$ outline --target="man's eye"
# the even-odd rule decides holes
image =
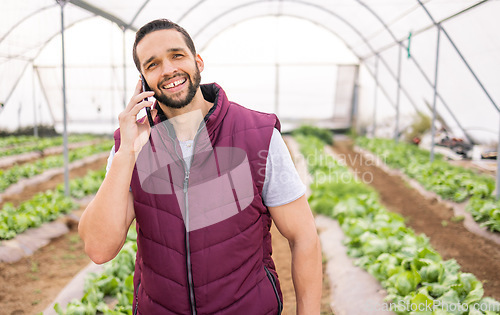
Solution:
[[[148,69],[150,69],[154,67],[155,65],[156,67],[156,63],[152,63],[148,65],[147,68]]]
[[[175,54],[174,53],[173,58],[176,59],[183,57],[183,55],[181,54]]]

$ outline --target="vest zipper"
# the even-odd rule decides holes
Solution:
[[[190,299],[191,311],[193,315],[196,315],[196,311],[194,291],[194,287],[192,275],[192,271],[190,251],[189,232],[189,211],[188,194],[188,190],[189,172],[186,167],[186,163],[183,161],[185,169],[185,173],[183,189],[184,193],[185,205],[185,214],[186,220],[185,224],[186,228],[186,264],[188,275],[188,280]]]
[[[133,314],[133,315],[137,315],[139,302],[138,301],[138,294],[141,283],[142,282],[139,282],[136,290],[136,294],[135,299],[136,303],[135,308]]]
[[[266,266],[264,266],[265,271],[269,280],[270,281],[278,303],[278,315],[280,315],[282,312],[283,308],[283,304],[279,296],[277,288],[276,281],[273,274],[270,272]]]
[[[185,162],[184,157],[180,157],[177,151],[177,141],[170,137],[174,142],[174,150],[177,156],[182,163],[184,170],[184,177],[183,188],[185,203],[185,215],[186,237],[185,246],[186,244],[186,262],[188,282],[190,299],[191,313],[193,315],[197,314],[196,308],[194,288],[192,273],[191,258],[190,253],[189,230],[189,213],[188,192],[188,188],[189,178],[190,172],[187,167],[187,163]],[[191,160],[191,165],[194,158],[195,147],[197,138],[202,128],[199,128],[194,138],[193,145],[193,156]]]

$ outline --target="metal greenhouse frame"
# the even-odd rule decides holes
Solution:
[[[432,91],[432,141],[430,160],[434,159],[435,124],[438,113],[438,104],[442,104],[445,112],[467,140],[473,144],[476,140],[469,132],[453,106],[440,89],[442,70],[442,48],[444,44],[450,45],[475,82],[495,113],[500,117],[500,108],[489,90],[495,81],[488,86],[448,30],[447,24],[461,16],[479,10],[487,10],[486,6],[490,5],[492,10],[500,14],[500,6],[492,0],[472,1],[463,1],[452,4],[436,0],[415,0],[400,1],[395,7],[397,14],[390,12],[385,1],[342,0],[338,1],[306,0],[194,0],[173,4],[168,1],[146,0],[141,3],[115,0],[104,3],[96,0],[43,0],[38,7],[11,24],[7,31],[0,34],[0,64],[15,60],[26,63],[8,89],[0,93],[0,100],[7,106],[11,97],[29,66],[40,76],[34,61],[54,37],[61,36],[62,58],[62,84],[65,172],[65,192],[69,193],[68,181],[69,177],[68,170],[66,90],[65,31],[78,23],[97,16],[113,23],[123,32],[123,92],[123,107],[127,102],[127,48],[126,41],[127,31],[135,32],[144,22],[153,19],[160,12],[165,12],[164,16],[186,27],[200,47],[205,47],[223,31],[243,21],[261,16],[290,16],[306,20],[319,25],[341,39],[358,59],[359,63],[375,82],[372,107],[373,134],[377,131],[377,112],[379,108],[379,90],[394,109],[395,117],[394,140],[398,140],[401,130],[400,119],[403,96],[415,110],[419,110],[418,102],[403,82],[406,74],[402,66],[403,54],[407,51],[407,58]],[[20,26],[37,16],[53,11],[60,6],[60,30],[48,32],[36,47],[13,53],[4,53],[3,46],[6,40],[14,36]],[[433,69],[432,77],[425,71],[421,60],[411,53],[411,43],[414,38],[430,31],[436,32]],[[406,37],[407,27],[395,28],[400,21],[413,22],[414,29]],[[387,80],[380,76],[383,70],[396,85],[396,90],[387,89]],[[498,134],[498,150],[500,154],[500,122],[496,127]],[[358,89],[354,87],[353,103],[359,99]],[[500,163],[497,163],[497,187],[500,182]],[[388,58],[384,55],[390,51],[397,54],[397,58]],[[496,189],[497,198],[500,198],[500,189]],[[276,80],[280,81],[278,69]],[[390,64],[396,62],[396,69]]]

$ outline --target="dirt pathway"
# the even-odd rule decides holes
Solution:
[[[3,196],[3,199],[0,203],[0,210],[4,202],[12,202],[16,206],[22,202],[30,199],[36,194],[48,190],[55,189],[60,183],[64,182],[64,173],[62,173],[54,176],[48,180],[36,185],[26,186],[22,192]],[[72,179],[85,176],[88,171],[93,170],[100,170],[106,165],[107,157],[104,157],[97,160],[87,164],[80,167],[75,168],[69,171],[69,175],[70,179]]]
[[[90,263],[90,259],[86,255],[83,250],[83,243],[80,239],[75,226],[69,233],[54,240],[48,245],[35,252],[32,256],[24,258],[14,264],[0,263],[0,296],[1,314],[11,315],[30,314],[36,314],[44,310],[71,278],[83,268]]]
[[[500,246],[488,240],[482,238],[470,232],[464,227],[462,222],[455,223],[450,220],[453,216],[453,211],[444,205],[435,201],[430,201],[424,198],[415,190],[409,187],[400,177],[389,175],[352,150],[351,142],[337,142],[334,149],[359,176],[364,179],[379,192],[382,202],[388,210],[402,214],[407,220],[407,225],[414,229],[417,233],[423,233],[429,237],[432,245],[442,256],[445,260],[453,258],[462,266],[462,271],[472,273],[483,282],[485,295],[500,300]]]

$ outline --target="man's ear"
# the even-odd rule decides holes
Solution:
[[[204,70],[204,62],[200,55],[198,53],[196,56],[196,62],[200,73],[201,72]]]

